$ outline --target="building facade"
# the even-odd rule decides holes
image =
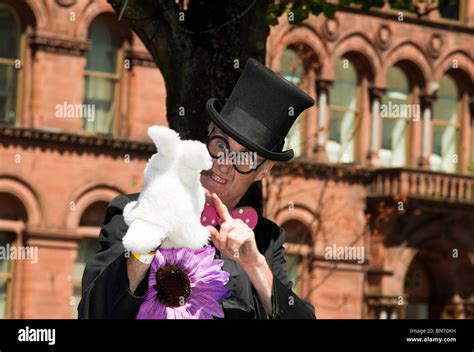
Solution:
[[[396,9],[389,0],[382,9],[339,8],[335,19],[311,16],[301,25],[292,25],[291,13],[280,18],[267,40],[267,65],[312,95],[318,104],[299,117],[286,142],[298,156],[291,162],[277,165],[264,183],[265,214],[286,229],[287,266],[296,291],[315,305],[319,318],[434,318],[443,317],[472,318],[474,306],[474,2],[460,0],[456,6],[441,0],[419,7],[420,15],[410,12],[410,7]],[[0,239],[3,247],[32,249],[33,258],[0,260],[0,318],[74,318],[80,294],[80,281],[86,261],[98,248],[97,237],[106,206],[117,194],[139,192],[143,184],[142,171],[152,150],[145,129],[152,124],[166,125],[166,91],[163,78],[137,36],[117,20],[107,1],[0,1]]]

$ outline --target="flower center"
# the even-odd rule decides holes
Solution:
[[[156,277],[156,283],[154,287],[157,292],[157,299],[164,305],[170,307],[176,307],[184,305],[191,292],[191,288],[190,281],[186,272],[177,266],[169,265],[168,266],[164,266],[157,270]]]

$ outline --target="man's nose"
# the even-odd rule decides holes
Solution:
[[[230,158],[226,158],[224,162],[222,162],[216,161],[217,165],[218,168],[221,173],[229,173],[233,167],[232,168],[231,160]]]

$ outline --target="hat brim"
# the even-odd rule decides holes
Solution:
[[[225,121],[220,115],[220,114],[216,108],[216,103],[220,104],[217,98],[210,98],[206,103],[206,109],[212,121],[222,130],[232,138],[250,150],[257,152],[257,154],[267,159],[274,161],[288,161],[294,157],[294,153],[292,149],[280,152],[274,152],[266,149],[258,145],[246,137],[242,135]]]

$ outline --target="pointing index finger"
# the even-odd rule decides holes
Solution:
[[[222,221],[222,222],[231,220],[232,218],[226,206],[225,205],[215,193],[212,193],[212,199],[214,206],[216,209]]]

